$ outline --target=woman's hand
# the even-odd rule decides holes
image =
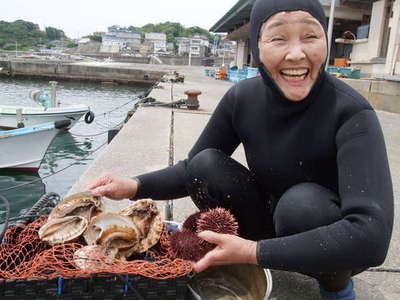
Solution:
[[[257,264],[256,251],[257,242],[241,238],[237,236],[225,234],[221,234],[210,231],[204,231],[198,234],[199,237],[209,242],[218,245],[213,250],[207,253],[204,257],[193,265],[195,272],[200,272],[211,266],[218,265],[241,264]]]
[[[111,199],[118,200],[130,198],[134,197],[137,191],[138,187],[138,183],[136,180],[129,178],[117,177],[110,174],[104,174],[95,180],[92,184],[87,187],[87,189],[92,190],[93,196],[103,196],[107,197]]]

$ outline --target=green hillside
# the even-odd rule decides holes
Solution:
[[[151,24],[147,24],[141,27],[137,27],[133,26],[128,27],[129,30],[134,30],[141,31],[145,33],[153,32],[166,33],[168,42],[175,42],[175,37],[191,37],[195,35],[200,35],[207,36],[211,42],[213,40],[214,36],[205,29],[201,28],[197,26],[189,27],[185,27],[179,23],[171,22],[163,22],[165,23]]]
[[[35,48],[40,44],[49,46],[51,45],[51,41],[61,39],[67,39],[63,31],[52,27],[46,27],[45,31],[40,30],[39,26],[31,22],[26,21],[22,20],[18,20],[13,22],[0,21],[0,49],[7,50],[14,50],[17,44],[18,50],[26,50],[30,49]]]

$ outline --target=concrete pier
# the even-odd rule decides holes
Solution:
[[[12,60],[0,60],[0,75],[6,76],[25,77],[39,77],[54,80],[80,80],[100,82],[109,82],[125,84],[131,84],[151,86],[158,82],[165,73],[156,69],[144,68],[137,64],[96,62],[77,62],[51,61],[33,60],[16,59]]]
[[[120,132],[89,167],[72,188],[69,193],[81,191],[103,172],[109,172],[119,176],[132,176],[158,169],[168,166],[171,156],[175,162],[186,158],[188,152],[208,120],[212,112],[223,95],[233,84],[225,81],[218,81],[204,75],[204,67],[153,66],[164,72],[175,70],[185,75],[185,84],[160,83],[159,88],[153,90],[150,96],[159,101],[169,102],[185,98],[184,91],[190,89],[197,89],[203,92],[199,97],[200,109],[196,111],[148,107],[139,108],[133,116]],[[399,221],[400,199],[400,114],[379,110],[378,115],[382,125],[386,141],[395,193],[395,223],[392,240],[388,256],[382,267],[387,268],[381,272],[377,272],[370,270],[356,276],[354,280],[357,294],[357,299],[362,300],[396,300],[400,298],[400,273],[395,271],[400,269],[400,225]],[[313,279],[296,273],[273,271],[273,291],[271,299],[276,300],[307,300],[320,299],[317,282]],[[173,219],[180,222],[196,210],[189,197],[173,201]],[[394,96],[390,105],[384,105],[378,108],[396,111],[399,106]],[[245,165],[245,159],[243,149],[239,148],[234,154],[233,157]],[[384,96],[390,90],[382,86],[378,92]],[[160,209],[165,209],[164,202],[160,201]],[[362,90],[366,86],[362,86],[355,89]],[[374,90],[370,86],[365,92]],[[369,249],[360,249],[361,252]],[[361,82],[355,82],[353,86]]]

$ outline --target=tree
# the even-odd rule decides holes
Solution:
[[[84,37],[91,39],[89,40],[93,41],[102,42],[102,36],[100,35],[89,35],[87,36]]]
[[[18,43],[18,49],[22,50],[34,48],[40,44],[45,44],[51,40],[58,39],[67,39],[63,31],[55,28],[51,27],[46,28],[45,31],[41,31],[38,25],[33,23],[22,20],[16,20],[18,21],[10,22],[0,21],[0,48],[7,49],[14,47],[15,50],[15,43]]]
[[[59,40],[65,37],[65,34],[63,30],[60,30],[56,28],[52,27],[46,27],[45,30],[47,37],[50,41],[57,40]]]
[[[167,36],[167,41],[175,43],[176,42],[175,37],[191,37],[195,35],[202,35],[207,37],[212,40],[213,36],[206,30],[197,26],[186,28],[179,23],[173,22],[165,22],[163,23],[152,24],[150,23],[145,25],[141,27],[134,26],[130,26],[126,29],[130,30],[139,31],[146,33],[152,32],[165,33]]]
[[[78,44],[74,43],[69,43],[69,45],[68,43],[66,47],[69,48],[73,48],[78,47]]]

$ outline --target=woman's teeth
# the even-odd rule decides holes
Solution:
[[[308,70],[306,69],[302,69],[304,70],[287,70],[281,71],[281,73],[284,77],[285,79],[290,81],[303,80],[305,79],[308,73]]]

